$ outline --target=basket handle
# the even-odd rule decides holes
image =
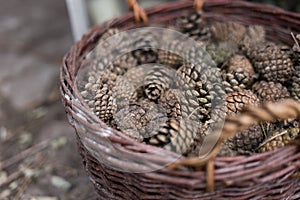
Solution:
[[[140,6],[139,5],[136,0],[127,0],[128,9],[133,11],[136,23],[137,22],[141,22],[147,23],[148,21],[148,17],[144,9]],[[194,0],[194,6],[196,9],[197,10],[201,10],[203,7],[205,0]]]
[[[148,22],[148,18],[146,13],[145,13],[144,9],[140,7],[136,1],[137,0],[127,0],[128,9],[133,11],[136,22],[138,22],[142,21],[146,23]]]

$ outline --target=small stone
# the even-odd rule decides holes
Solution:
[[[6,181],[8,176],[7,172],[3,171],[0,171],[0,185]]]
[[[9,138],[11,134],[10,133],[7,129],[6,127],[2,126],[0,128],[0,140],[4,141],[8,139]]]
[[[9,188],[12,190],[16,189],[16,187],[17,189],[20,184],[18,180],[16,180],[14,181],[9,184]]]
[[[20,135],[19,142],[19,144],[24,148],[25,148],[31,145],[33,140],[33,138],[32,133],[26,131],[24,132]]]
[[[51,184],[57,188],[61,189],[65,191],[68,191],[71,187],[72,186],[70,182],[66,181],[64,178],[57,176],[52,176],[50,180]]]
[[[24,175],[29,178],[36,178],[50,171],[50,167],[48,166],[47,166],[43,168],[33,168],[35,169],[29,168],[24,168],[23,171]]]
[[[0,194],[0,199],[5,199],[9,197],[11,193],[11,190],[7,189],[5,190],[3,190]]]
[[[51,142],[51,145],[52,149],[56,150],[59,149],[67,144],[67,138],[65,137],[61,137],[57,139],[56,139]]]

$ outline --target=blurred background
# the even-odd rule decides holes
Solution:
[[[63,56],[87,28],[111,18],[118,16],[127,11],[126,0],[43,0],[29,0],[23,1],[15,0],[1,1],[0,12],[0,134],[0,199],[56,200],[61,199],[95,199],[93,189],[82,167],[81,161],[76,149],[75,135],[72,127],[68,124],[60,98],[59,89],[59,69]],[[277,5],[285,9],[296,12],[300,12],[300,0],[255,0],[259,2]],[[167,1],[158,0],[139,0],[144,8]]]

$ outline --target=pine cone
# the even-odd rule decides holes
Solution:
[[[249,80],[252,81],[254,74],[255,73],[252,65],[248,59],[245,56],[236,54],[232,57],[226,62],[223,64],[222,69],[228,73],[235,72],[246,72],[248,75],[249,73]]]
[[[183,44],[182,46],[183,41],[178,40],[174,40],[168,44],[166,49],[162,50],[158,50],[158,63],[160,63],[171,67],[176,69],[183,64],[184,60],[183,59],[179,54],[181,54],[184,50]]]
[[[112,55],[107,55],[109,56],[103,57],[91,56],[87,61],[86,67],[87,73],[86,72],[87,77],[89,77],[93,76],[98,79],[98,77],[99,77],[106,73],[113,73],[116,75],[121,75],[125,74],[128,70],[133,68],[137,66],[137,60],[130,54],[132,53],[126,53],[116,58]]]
[[[214,24],[213,24],[211,28],[212,34],[213,39],[218,42],[229,42],[235,44],[239,44],[243,37],[246,32],[246,27],[243,25],[239,23],[235,22],[218,22]]]
[[[265,35],[266,35],[264,27],[263,27],[259,25],[250,25],[247,29],[244,36],[243,37],[242,41],[240,42],[240,46],[241,46],[243,50],[251,48],[260,44],[265,43]]]
[[[234,115],[241,111],[243,107],[247,105],[251,105],[258,106],[259,104],[259,100],[257,96],[250,90],[240,89],[240,90],[229,93],[226,96],[226,102],[225,102],[227,109],[227,115]]]
[[[98,44],[95,48],[92,55],[91,55],[94,60],[98,60],[110,55],[110,51],[116,52],[114,51],[119,51],[123,52],[128,46],[127,39],[127,34],[123,32],[122,34],[119,29],[115,28],[111,28],[104,32],[99,40]],[[110,39],[110,37],[114,36],[114,35],[118,34],[118,36]]]
[[[84,76],[82,81],[78,81],[79,87],[79,88],[81,92],[82,97],[84,98],[86,102],[90,101],[95,96],[97,89],[98,91],[99,86],[97,83],[98,78],[102,76],[103,72],[97,71],[87,71],[89,72],[85,74],[81,74]]]
[[[169,118],[173,118],[177,120],[180,120],[181,118],[181,110],[180,99],[178,93],[181,91],[177,91],[173,89],[169,89],[169,90],[165,92],[165,94],[161,97],[160,102],[162,106],[165,110]]]
[[[128,70],[137,66],[137,59],[133,57],[131,53],[127,53],[127,54],[122,55],[114,60],[113,60],[112,64],[113,66],[111,70],[109,70],[113,73],[118,74],[116,75],[121,75],[125,74]]]
[[[157,57],[157,49],[154,48],[158,46],[158,40],[159,42],[157,35],[154,33],[146,31],[147,32],[138,32],[139,35],[132,35],[131,38],[134,38],[136,41],[135,40],[133,44],[131,44],[131,48],[135,49],[137,50],[132,51],[132,55],[137,59],[138,63],[139,64],[152,63],[156,63]]]
[[[172,79],[172,72],[166,68],[164,68],[161,66],[155,66],[151,68],[151,69],[147,74],[145,78],[145,82],[144,86],[145,90],[144,90],[146,95],[150,100],[157,101],[169,87],[170,84]]]
[[[252,90],[256,93],[258,97],[262,102],[265,101],[270,101],[274,102],[278,101],[282,99],[289,98],[290,96],[290,94],[286,87],[279,83],[270,82],[262,81],[261,81],[254,84]]]
[[[190,14],[189,15],[180,17],[177,22],[177,26],[179,27],[179,31],[183,33],[185,33],[190,37],[197,41],[203,41],[208,39],[211,37],[211,33],[209,28],[206,26],[204,24],[201,11],[197,11],[197,12]]]
[[[141,48],[143,49],[139,49],[132,52],[133,56],[138,60],[138,64],[153,63],[157,60],[157,52],[154,50],[150,48]]]
[[[228,142],[227,140],[223,142],[221,146],[220,150],[217,156],[220,157],[236,156],[238,155],[238,152],[234,150],[233,149],[233,144],[232,142]]]
[[[223,90],[222,84],[218,82],[218,78],[220,75],[220,70],[217,68],[211,68],[203,67],[199,64],[194,65],[192,64],[190,65],[185,65],[181,67],[178,71],[179,77],[187,84],[186,89],[184,93],[184,97],[182,101],[182,109],[183,115],[187,111],[191,111],[189,108],[192,108],[193,115],[188,117],[195,117],[195,119],[199,118],[203,122],[204,122],[210,119],[211,110],[212,106],[212,100],[217,105],[222,99],[225,94]],[[189,112],[190,116],[191,112]]]
[[[149,138],[145,139],[145,142],[152,145],[162,147],[168,150],[173,151],[177,153],[184,154],[188,153],[193,150],[195,142],[197,126],[191,124],[187,121],[182,120],[178,121],[174,119],[170,119],[160,126],[158,133]]]
[[[295,67],[294,66],[292,79],[291,84],[290,88],[289,86],[289,90],[290,92],[292,97],[297,100],[300,101],[300,65]]]
[[[234,55],[236,56],[231,57],[227,62],[223,64],[222,68],[222,72],[223,84],[227,93],[231,92],[236,91],[239,89],[248,89],[251,84],[253,80],[254,74],[254,70],[251,64],[247,58],[243,56],[239,55]]]
[[[92,110],[95,111],[95,100],[94,98],[99,90],[106,84],[109,85],[110,88],[112,88],[114,83],[116,80],[116,75],[111,73],[108,71],[97,71],[91,70],[86,74],[88,81],[84,80],[82,84],[84,84],[84,87],[80,87],[81,93],[82,96]]]
[[[242,89],[248,89],[249,82],[250,83],[251,83],[249,80],[249,74],[245,72],[231,72],[233,73],[228,73],[224,74],[224,73],[222,74],[223,82],[222,82],[225,89],[226,93],[230,93],[234,91],[236,91]]]
[[[286,82],[290,78],[292,71],[292,62],[290,58],[290,50],[285,47],[276,45],[273,43],[269,42],[255,46],[247,51],[246,53],[253,65],[255,69],[262,77],[268,81],[280,82],[282,83]]]
[[[213,60],[216,62],[217,66],[220,66],[233,55],[237,52],[238,52],[238,47],[237,45],[230,42],[222,42],[218,43],[211,43],[206,46],[206,50],[210,56],[212,60]]]
[[[229,148],[239,153],[240,154],[246,154],[254,152],[259,146],[264,139],[264,135],[259,125],[252,125],[247,129],[243,131],[241,131],[237,133],[232,137],[228,139],[227,139],[226,143],[228,143]]]
[[[260,145],[259,151],[262,152],[270,151],[284,146],[288,144],[296,138],[299,134],[299,128],[290,128],[286,130],[278,130],[270,134],[266,140]]]
[[[127,76],[119,76],[117,79],[115,84],[113,88],[112,89],[112,93],[117,105],[117,109],[118,111],[126,106],[131,103],[136,101],[138,98],[138,93],[136,90],[136,84],[133,83],[130,78],[127,78]]]
[[[147,99],[143,99],[138,102],[134,102],[127,105],[118,111],[114,116],[114,120],[117,126],[117,128],[129,136],[134,138],[138,140],[138,141],[142,141],[146,138],[152,137],[153,134],[156,134],[160,127],[160,125],[164,123],[167,119],[167,117],[162,108],[151,101]]]
[[[96,96],[94,98],[94,111],[97,116],[102,120],[105,122],[111,119],[115,113],[117,109],[117,106],[115,100],[112,95],[112,91],[106,83],[105,85],[103,85],[101,89],[100,89],[96,92]]]
[[[159,50],[158,55],[158,63],[166,65],[176,69],[183,64],[183,59],[178,55],[169,51]]]

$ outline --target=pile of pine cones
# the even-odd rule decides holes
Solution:
[[[141,142],[153,145],[185,155],[192,154],[202,142],[207,129],[210,125],[224,119],[224,113],[228,116],[234,116],[246,105],[258,106],[263,102],[269,101],[276,102],[286,98],[293,98],[300,101],[300,35],[294,36],[295,44],[291,46],[276,43],[266,40],[266,33],[263,27],[258,25],[245,26],[235,22],[217,22],[211,25],[206,24],[200,11],[179,17],[171,27],[193,39],[203,48],[207,55],[201,55],[197,64],[187,62],[184,58],[170,51],[153,49],[146,47],[124,54],[110,63],[107,58],[99,57],[101,50],[96,48],[84,67],[89,68],[78,85],[82,95],[88,105],[100,119],[112,127]],[[299,135],[299,123],[292,119],[287,121],[271,123],[265,122],[258,125],[254,125],[230,138],[223,143],[220,156],[244,155],[268,151],[286,145]],[[100,42],[104,42],[109,37],[121,31],[117,29],[110,29],[101,36]],[[212,102],[219,102],[224,95],[226,107],[212,107]],[[182,49],[180,41],[175,41],[170,44],[170,49]],[[147,63],[153,63],[145,71],[139,66]],[[153,39],[154,35],[149,34],[142,42],[147,43],[147,37]],[[217,118],[212,120],[212,112],[217,113]],[[211,69],[208,76],[204,73],[205,69]],[[194,55],[198,51],[191,51]]]

